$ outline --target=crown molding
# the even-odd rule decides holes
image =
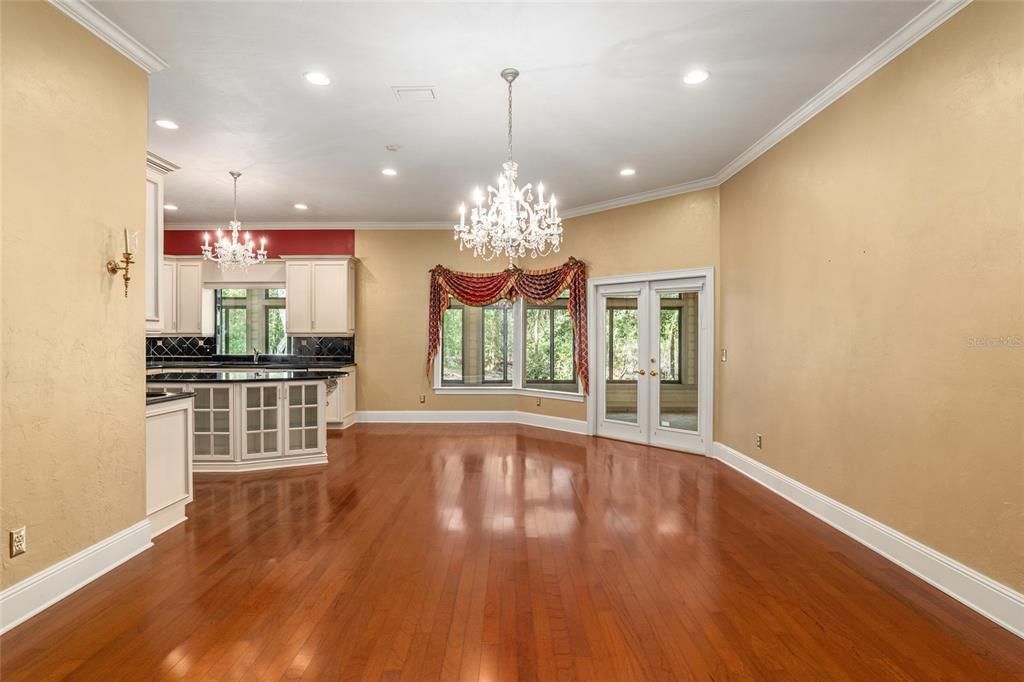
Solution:
[[[169,66],[166,62],[100,12],[86,0],[48,0],[52,5],[94,34],[149,74],[163,70]]]
[[[446,222],[398,222],[348,221],[325,221],[283,222],[264,221],[260,222],[244,222],[245,229],[282,230],[329,229],[382,230],[447,230],[452,228],[453,224]],[[226,229],[226,223],[207,222],[203,223],[165,223],[165,230],[197,230]]]
[[[618,208],[688,193],[718,186],[720,182],[717,175],[688,182],[629,195],[581,206],[560,212],[561,216],[567,219]]]
[[[718,172],[719,183],[725,182],[805,123],[869,77],[896,57],[969,4],[971,0],[936,0],[859,61],[729,163]]]
[[[568,209],[561,212],[562,217],[567,219],[716,187],[721,185],[797,129],[968,5],[972,0],[935,0],[903,26],[753,144],[713,175],[695,180]],[[450,229],[453,224],[445,222],[347,222],[262,223],[247,223],[248,227],[264,229],[357,229],[364,230],[387,229],[426,230]],[[165,229],[208,229],[210,225],[188,224],[167,224]],[[49,0],[55,4],[89,5],[83,0]]]
[[[173,172],[180,169],[180,167],[173,163],[151,152],[147,152],[147,167],[156,171],[163,175]]]

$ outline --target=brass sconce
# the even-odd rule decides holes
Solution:
[[[111,260],[107,262],[106,269],[111,275],[115,275],[119,272],[123,272],[125,298],[128,298],[128,290],[130,279],[129,268],[134,263],[133,256],[133,249],[129,245],[129,236],[126,228],[124,231],[124,251],[120,260]],[[137,246],[137,232],[132,238]]]

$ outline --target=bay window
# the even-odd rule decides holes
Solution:
[[[532,305],[519,300],[513,304],[503,300],[484,307],[467,306],[451,298],[441,321],[441,342],[435,367],[435,390],[442,392],[509,392],[531,394],[537,393],[570,400],[582,398],[573,359],[574,342],[572,320],[568,310],[568,293],[564,292],[560,297],[546,305]]]

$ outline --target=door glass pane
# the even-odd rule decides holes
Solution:
[[[246,387],[246,403],[248,407],[260,407],[260,388]]]
[[[289,392],[289,404],[294,406],[295,405],[302,405],[302,386],[288,386]]]
[[[260,447],[261,437],[259,433],[249,433],[247,436],[247,453],[254,453],[260,451]]]
[[[305,386],[305,405],[315,405],[317,402],[317,387],[315,384]]]
[[[199,411],[194,411],[195,429],[196,433],[206,433],[210,432],[210,412],[206,411]]]
[[[264,444],[263,449],[265,453],[274,452],[277,448],[277,432],[268,432],[263,435]]]
[[[637,296],[628,297],[609,298],[607,304],[606,345],[608,356],[606,362],[607,366],[605,411],[607,419],[637,424],[638,397],[637,389],[639,362]]]
[[[277,409],[268,409],[264,411],[263,424],[264,429],[272,430],[277,428]]]
[[[659,408],[658,423],[660,427],[697,432],[697,416],[698,394],[697,386],[698,328],[699,313],[697,292],[676,292],[660,294],[659,347]]]

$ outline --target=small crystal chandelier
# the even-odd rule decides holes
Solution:
[[[474,255],[489,260],[503,255],[509,258],[509,267],[513,266],[513,258],[522,257],[529,253],[532,258],[559,251],[562,233],[561,219],[558,215],[554,194],[545,202],[543,182],[537,185],[537,199],[535,203],[531,183],[519,188],[516,183],[518,165],[512,159],[512,84],[519,74],[515,68],[505,68],[500,75],[508,83],[508,112],[507,145],[508,157],[497,180],[497,188],[488,185],[486,199],[479,187],[474,190],[475,207],[471,211],[469,224],[466,223],[466,208],[464,203],[459,207],[460,223],[454,226],[454,239],[460,240],[460,249],[472,248]]]
[[[244,235],[244,241],[239,239],[241,223],[237,220],[237,182],[242,173],[231,170],[230,174],[234,182],[234,203],[233,218],[229,224],[231,235],[229,239],[219,228],[216,232],[217,242],[211,247],[209,233],[204,233],[204,243],[200,249],[204,258],[218,263],[221,269],[246,268],[251,265],[263,263],[267,260],[266,244],[268,240],[264,237],[260,237],[260,250],[254,251],[255,244],[247,231]]]

